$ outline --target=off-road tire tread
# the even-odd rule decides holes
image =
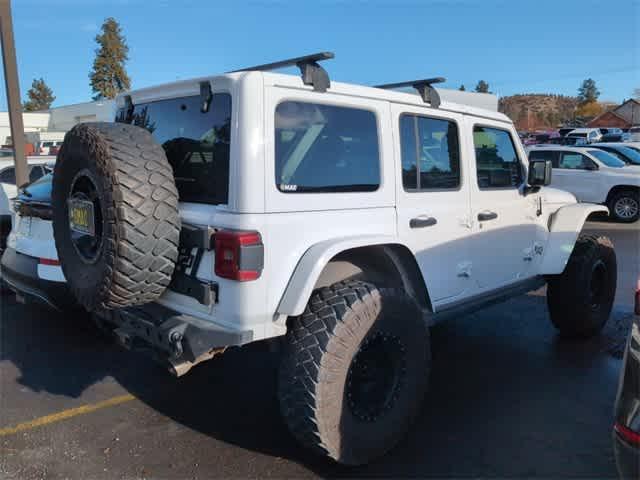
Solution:
[[[142,128],[120,123],[86,123],[75,126],[67,135],[79,136],[88,147],[103,175],[107,176],[112,189],[105,189],[103,213],[106,219],[106,228],[104,232],[104,255],[111,260],[100,285],[97,304],[95,295],[85,289],[79,288],[71,281],[70,286],[78,301],[90,311],[99,308],[112,309],[144,304],[157,300],[170,283],[177,259],[181,224],[178,209],[178,195],[171,167],[161,146],[155,142],[150,133]],[[57,165],[64,162],[64,142]]]
[[[614,255],[614,268],[615,266],[615,253],[613,244],[608,237],[589,234],[581,234],[577,240],[563,274],[553,276],[548,279],[547,301],[551,320],[562,336],[568,337],[587,338],[599,332],[604,326],[606,320],[595,323],[585,322],[588,318],[588,312],[580,300],[584,296],[583,286],[575,281],[584,265],[592,260],[598,253],[599,249],[605,248]],[[610,285],[615,294],[615,274],[614,283]]]
[[[343,360],[336,353],[327,348],[331,340],[357,339],[350,325],[343,320],[348,312],[357,308],[358,304],[371,302],[379,312],[383,297],[394,296],[409,302],[414,302],[404,291],[393,289],[379,289],[374,285],[363,281],[347,280],[325,287],[314,292],[303,314],[292,321],[287,334],[285,355],[279,373],[279,397],[282,415],[292,434],[302,445],[320,455],[329,457],[341,463],[356,464],[350,459],[342,457],[339,445],[329,443],[330,437],[323,434],[329,427],[322,415],[322,407],[335,404],[335,398],[323,398],[318,388],[321,382],[332,382],[332,366],[342,367]],[[426,341],[428,346],[428,331],[425,327]],[[358,319],[358,315],[352,315],[351,319]]]

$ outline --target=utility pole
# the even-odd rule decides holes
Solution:
[[[21,104],[14,37],[11,13],[11,0],[0,0],[0,40],[2,48],[2,54],[6,92],[12,141],[13,145],[16,180],[16,185],[20,186],[28,183],[28,169],[25,154],[25,138]]]

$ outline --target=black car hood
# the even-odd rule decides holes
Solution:
[[[52,219],[52,202],[51,198],[53,174],[48,174],[20,189],[18,196],[14,200],[14,210],[20,215],[24,217],[35,217],[50,220]]]

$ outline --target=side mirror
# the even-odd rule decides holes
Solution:
[[[538,187],[550,185],[552,178],[552,160],[531,160],[529,164],[528,181],[528,185],[532,187]]]

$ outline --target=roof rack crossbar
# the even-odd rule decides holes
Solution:
[[[235,72],[252,71],[269,71],[292,66],[296,66],[300,69],[302,80],[305,85],[312,85],[315,91],[324,92],[330,87],[330,81],[329,76],[325,69],[318,64],[319,61],[331,59],[335,56],[333,52],[320,52],[314,54],[293,58],[271,63],[235,70],[231,73]]]
[[[388,89],[394,89],[408,87],[412,87],[417,90],[425,103],[429,103],[433,108],[437,108],[440,106],[441,102],[440,96],[436,90],[432,85],[438,83],[442,83],[447,80],[443,77],[430,78],[403,82],[379,85],[375,86],[375,88]]]

